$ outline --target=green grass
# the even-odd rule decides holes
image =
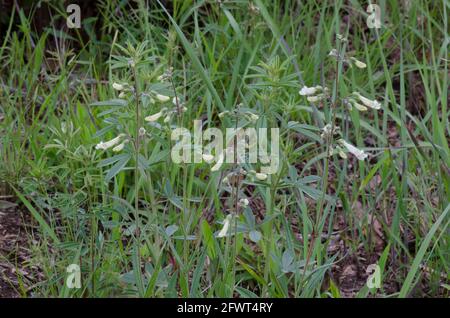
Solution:
[[[31,212],[34,229],[31,259],[22,266],[39,268],[45,279],[32,282],[21,276],[24,285],[16,289],[21,296],[66,297],[342,297],[348,292],[340,277],[345,266],[357,264],[364,277],[366,265],[377,263],[381,266],[382,288],[369,290],[362,281],[350,294],[355,297],[448,297],[449,265],[450,132],[448,102],[448,17],[449,1],[413,1],[409,11],[402,1],[378,1],[386,24],[380,29],[367,29],[365,6],[356,1],[256,1],[250,6],[247,1],[172,1],[167,9],[155,1],[148,10],[142,0],[132,7],[125,1],[104,0],[99,4],[98,19],[84,19],[82,33],[62,31],[55,25],[38,34],[32,27],[33,14],[13,11],[2,38],[0,54],[0,194],[13,196],[23,212]],[[152,104],[129,93],[120,103],[112,82],[129,83],[137,93],[154,91],[183,100],[188,111],[172,118],[171,125],[193,129],[193,120],[202,118],[204,126],[223,129],[237,124],[232,117],[218,118],[219,112],[235,110],[240,103],[259,116],[256,127],[280,127],[280,170],[263,182],[246,178],[236,186],[228,187],[221,179],[234,169],[258,170],[259,165],[226,165],[214,173],[206,163],[176,164],[171,161],[171,127],[160,119],[157,126],[143,122],[144,117],[158,112],[165,104]],[[327,122],[340,127],[343,137],[371,155],[368,160],[358,161],[353,157],[326,156],[331,141],[320,138],[320,130]],[[339,99],[355,91],[381,102],[382,110],[362,112],[345,109]],[[342,49],[367,64],[367,69],[347,68],[327,55],[336,45],[337,32],[349,39]],[[310,103],[298,93],[302,86],[324,85],[330,89],[332,102]],[[120,154],[95,149],[96,144],[125,132],[133,139]],[[73,263],[81,265],[82,289],[68,289],[65,285],[66,267]],[[231,221],[232,234],[224,238],[215,237],[227,215],[239,212]],[[160,83],[158,77],[173,66],[173,82]],[[236,206],[237,199],[246,197],[250,200],[249,208],[240,210]],[[139,127],[144,126],[148,132],[135,148]],[[56,17],[66,10],[53,3],[50,11]],[[139,61],[136,68],[129,67],[128,58]],[[345,249],[335,251],[337,237]]]

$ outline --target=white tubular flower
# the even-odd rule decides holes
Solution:
[[[172,113],[170,113],[165,117],[163,122],[165,123],[169,123],[171,119],[172,115]]]
[[[161,102],[166,102],[170,100],[170,97],[165,95],[160,94],[156,94],[156,98]]]
[[[351,105],[355,107],[357,110],[362,111],[367,111],[367,107],[363,105],[359,104],[359,103],[352,99],[348,100],[350,101]]]
[[[339,54],[337,50],[336,49],[332,49],[329,53],[328,55],[334,57],[339,57]]]
[[[140,127],[139,132],[139,136],[141,137],[145,136],[146,132],[145,128],[144,127]]]
[[[319,91],[319,87],[321,86],[311,87],[303,86],[299,93],[302,96],[309,96],[314,95]]]
[[[347,155],[346,154],[339,145],[338,147],[337,145],[337,149],[338,153],[342,159],[347,159]]]
[[[202,156],[203,160],[207,163],[211,163],[213,161],[214,157],[213,155],[209,154],[203,154]]]
[[[226,236],[228,232],[230,224],[232,217],[229,213],[225,219],[223,223],[223,226],[219,233],[218,233],[216,237],[218,238],[222,238]]]
[[[120,98],[122,99],[126,97],[126,93],[125,92],[121,92],[119,95],[119,99]]]
[[[145,117],[145,119],[143,120],[150,122],[154,122],[158,120],[163,114],[163,113],[162,109],[161,111],[152,115]]]
[[[98,150],[100,149],[102,150],[106,150],[116,145],[120,142],[121,138],[125,136],[125,134],[119,134],[118,136],[114,138],[109,141],[105,142],[102,141],[98,144],[97,144],[95,148]]]
[[[259,180],[262,181],[266,180],[268,176],[266,175],[268,174],[260,173],[255,173],[255,177]]]
[[[332,145],[329,145],[327,156],[330,157],[332,157],[334,153],[334,149]]]
[[[125,145],[124,141],[123,143],[122,143],[117,146],[116,146],[111,150],[114,152],[120,152],[122,149],[123,151],[123,149]]]
[[[361,69],[367,68],[366,67],[367,65],[365,63],[360,61],[353,57],[349,58],[352,60],[356,67],[360,68]]]
[[[325,140],[333,135],[335,135],[339,133],[340,129],[338,126],[333,126],[333,128],[332,130],[332,125],[329,123],[322,128],[321,138],[324,140]]]
[[[344,147],[359,160],[361,160],[361,161],[367,158],[368,156],[364,151],[357,148],[351,144],[347,142],[343,139],[340,139],[338,142]]]
[[[125,144],[129,142],[129,140],[124,140],[122,143],[116,146],[111,150],[114,152],[118,152],[122,151],[125,145]]]
[[[249,117],[252,122],[256,122],[259,118],[259,116],[255,114],[251,113],[249,113]]]
[[[178,104],[181,104],[180,99],[176,97],[173,97],[172,102],[174,106],[178,106]]]
[[[348,41],[347,40],[342,34],[336,34],[336,38],[341,41],[344,42]]]
[[[120,91],[124,89],[125,88],[124,85],[117,83],[113,83],[112,86],[114,89]]]
[[[239,202],[240,205],[243,206],[248,206],[249,204],[249,200],[246,198],[242,199],[240,199]]]
[[[220,118],[223,118],[225,115],[229,113],[229,111],[224,111],[218,114],[219,119]]]
[[[307,99],[309,102],[315,103],[313,102],[318,102],[324,99],[325,97],[325,95],[323,94],[318,94],[320,95],[312,96],[308,96]]]
[[[377,110],[381,108],[381,104],[376,100],[371,100],[363,96],[358,92],[354,92],[353,95],[354,95],[366,106],[370,108],[375,109]]]

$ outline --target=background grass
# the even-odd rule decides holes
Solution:
[[[449,56],[448,1],[379,1],[383,25],[381,29],[368,29],[365,1],[192,1],[136,2],[105,0],[97,2],[97,13],[88,18],[82,17],[82,29],[75,32],[64,27],[65,8],[59,1],[49,2],[49,24],[39,32],[32,26],[37,5],[28,10],[13,6],[2,27],[0,102],[0,192],[21,206],[15,213],[31,213],[33,219],[28,229],[30,258],[18,264],[13,254],[2,253],[0,260],[24,269],[38,268],[40,280],[18,273],[20,284],[12,284],[19,296],[107,297],[112,296],[171,297],[285,297],[448,296],[450,164],[449,150],[448,69]],[[116,44],[126,47],[127,41],[134,47],[147,43],[143,58],[153,60],[140,68],[136,84],[145,92],[168,67],[173,67],[176,92],[188,109],[176,124],[192,130],[193,120],[202,118],[204,126],[225,128],[216,115],[242,103],[260,116],[257,127],[281,127],[281,170],[264,182],[243,181],[238,197],[248,197],[250,211],[239,215],[240,232],[225,239],[214,237],[226,215],[233,212],[232,190],[220,181],[231,167],[213,174],[206,163],[175,165],[170,158],[171,136],[163,129],[148,127],[152,137],[143,145],[144,168],[135,187],[134,159],[105,162],[109,156],[93,149],[99,141],[113,138],[117,133],[109,119],[108,108],[91,104],[118,98],[110,84],[134,79],[127,70],[117,67],[117,56],[125,55]],[[365,112],[340,110],[333,113],[329,103],[311,105],[297,93],[303,85],[324,85],[343,95],[356,91],[381,101],[383,110]],[[320,137],[320,128],[334,116],[345,137],[370,154],[370,159],[363,162],[333,156],[325,168],[326,148]],[[334,62],[326,55],[334,47],[337,32],[348,38],[348,54],[366,62],[367,69],[339,69],[340,81],[335,82]],[[382,288],[371,290],[365,287],[366,267],[374,262],[381,266]],[[65,285],[66,267],[73,263],[81,264],[82,289],[68,289]],[[256,244],[248,237],[251,229],[260,231],[263,237]],[[161,106],[151,105],[142,109],[143,115],[155,114]],[[135,197],[139,200],[138,216],[133,214]],[[139,240],[132,234],[140,226]],[[173,97],[170,86],[162,90]],[[137,126],[130,120],[130,132]]]

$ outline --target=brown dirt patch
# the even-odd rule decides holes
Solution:
[[[37,269],[29,264],[31,253],[29,249],[29,234],[30,228],[25,224],[31,224],[31,216],[26,212],[20,211],[18,205],[0,198],[0,298],[7,298],[20,297],[19,278],[25,286],[36,280]]]

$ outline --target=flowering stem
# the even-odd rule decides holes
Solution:
[[[139,89],[137,71],[135,64],[132,68],[133,72],[134,84],[134,88],[136,104],[135,113],[136,126],[135,133],[135,164],[134,183],[135,189],[134,193],[135,201],[135,222],[136,226],[135,235],[135,245],[137,260],[136,269],[134,267],[135,275],[142,275],[140,265],[141,267],[140,244],[140,231],[139,208],[139,199],[138,195],[139,191],[139,163],[140,141],[139,131],[141,126],[140,123],[141,120],[140,115],[140,107],[139,100],[140,96]],[[144,291],[144,287],[138,283],[138,289],[142,294]],[[142,282],[142,279],[139,279],[138,282]]]
[[[140,148],[140,138],[139,134],[140,122],[140,118],[139,95],[139,90],[137,80],[138,82],[137,76],[137,72],[135,67],[133,67],[134,87],[136,104],[135,115],[136,124],[135,135],[135,172],[134,176],[135,180],[135,215],[136,229],[137,239],[140,235],[138,210],[139,206],[139,200],[138,196],[139,186],[139,170],[138,159]]]
[[[339,76],[340,52],[340,42],[338,39],[337,44],[337,49],[338,55],[336,59],[335,68],[335,81],[333,99],[331,106],[332,117],[331,122],[331,133],[327,136],[326,141],[326,156],[324,162],[324,173],[322,187],[322,192],[321,197],[319,203],[319,208],[317,211],[315,223],[312,230],[311,237],[311,241],[308,250],[304,270],[302,276],[302,283],[303,283],[306,272],[307,269],[314,250],[316,239],[319,235],[319,230],[323,212],[324,208],[324,202],[328,187],[328,182],[329,164],[330,158],[329,154],[332,143],[333,143],[335,126],[336,116],[336,111],[338,103],[339,97],[339,91],[338,87],[339,83]]]

